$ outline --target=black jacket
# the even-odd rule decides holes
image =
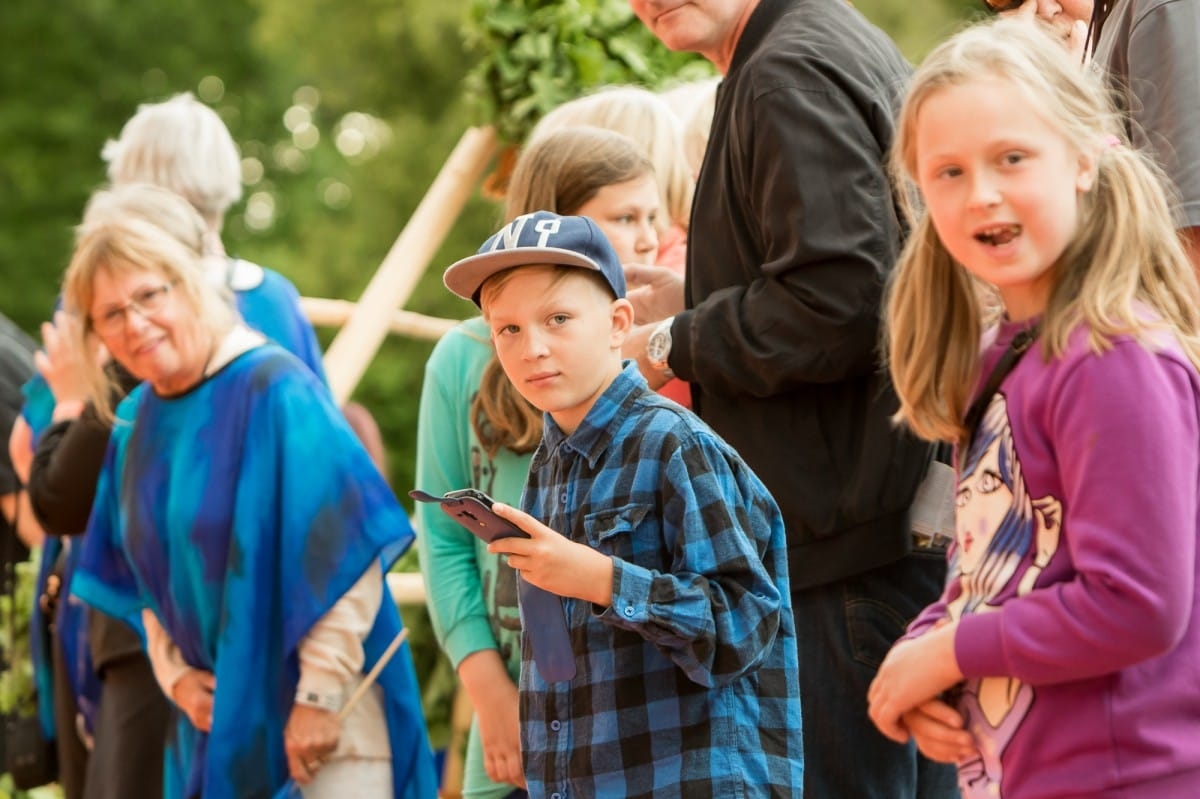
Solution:
[[[843,0],[763,0],[746,24],[717,97],[713,125],[694,200],[688,251],[687,308],[673,323],[670,368],[692,384],[694,404],[700,415],[738,450],[773,493],[784,514],[789,540],[789,566],[793,588],[819,585],[896,560],[911,549],[908,509],[933,449],[894,428],[889,419],[898,404],[879,359],[880,311],[884,283],[899,254],[904,233],[884,164],[893,138],[893,117],[911,70],[892,42]]]
[[[112,427],[99,419],[92,404],[88,402],[80,418],[53,423],[39,438],[30,472],[28,491],[33,510],[48,535],[75,536],[85,534]],[[100,671],[120,659],[132,656],[141,656],[142,648],[140,638],[125,622],[98,612],[90,612],[88,634],[94,668]],[[115,374],[118,386],[112,400],[117,401],[136,385],[138,381],[117,367]]]

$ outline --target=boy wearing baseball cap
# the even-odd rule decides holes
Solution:
[[[576,667],[573,679],[547,683],[532,662],[528,636],[524,636],[520,683],[521,741],[527,787],[531,797],[793,796],[801,789],[803,768],[797,655],[781,515],[765,487],[732,449],[693,414],[648,389],[635,364],[622,362],[621,346],[634,321],[621,265],[603,234],[590,219],[539,212],[515,219],[486,241],[477,254],[449,266],[443,279],[450,290],[481,307],[502,367],[524,398],[546,413],[543,441],[533,458],[521,510],[497,503],[493,509],[531,536],[496,540],[489,551],[504,554],[523,579],[563,598]]]

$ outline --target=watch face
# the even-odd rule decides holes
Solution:
[[[663,362],[667,359],[669,352],[671,340],[669,331],[655,331],[648,340],[647,345],[647,356],[650,361],[655,364]]]

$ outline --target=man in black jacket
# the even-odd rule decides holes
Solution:
[[[807,794],[815,799],[956,796],[953,769],[924,760],[912,746],[895,746],[878,734],[866,716],[866,693],[876,668],[909,619],[940,594],[945,573],[944,548],[913,534],[909,508],[932,459],[932,448],[890,425],[897,401],[879,361],[880,309],[884,284],[900,250],[904,233],[885,166],[893,134],[893,117],[911,70],[892,42],[843,0],[630,0],[634,12],[670,49],[700,52],[723,73],[707,150],[697,184],[689,236],[686,292],[662,273],[629,270],[639,322],[668,318],[642,327],[625,352],[638,360],[653,388],[673,374],[691,383],[695,410],[738,450],[771,490],[784,513],[789,536],[789,566],[799,644]]]

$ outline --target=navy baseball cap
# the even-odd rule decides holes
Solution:
[[[452,292],[479,305],[480,287],[490,277],[510,267],[544,264],[562,265],[594,270],[602,276],[618,299],[626,296],[626,284],[623,270],[616,253],[604,234],[591,219],[581,216],[561,216],[545,210],[517,217],[486,240],[475,255],[456,261],[444,273],[444,284]]]

